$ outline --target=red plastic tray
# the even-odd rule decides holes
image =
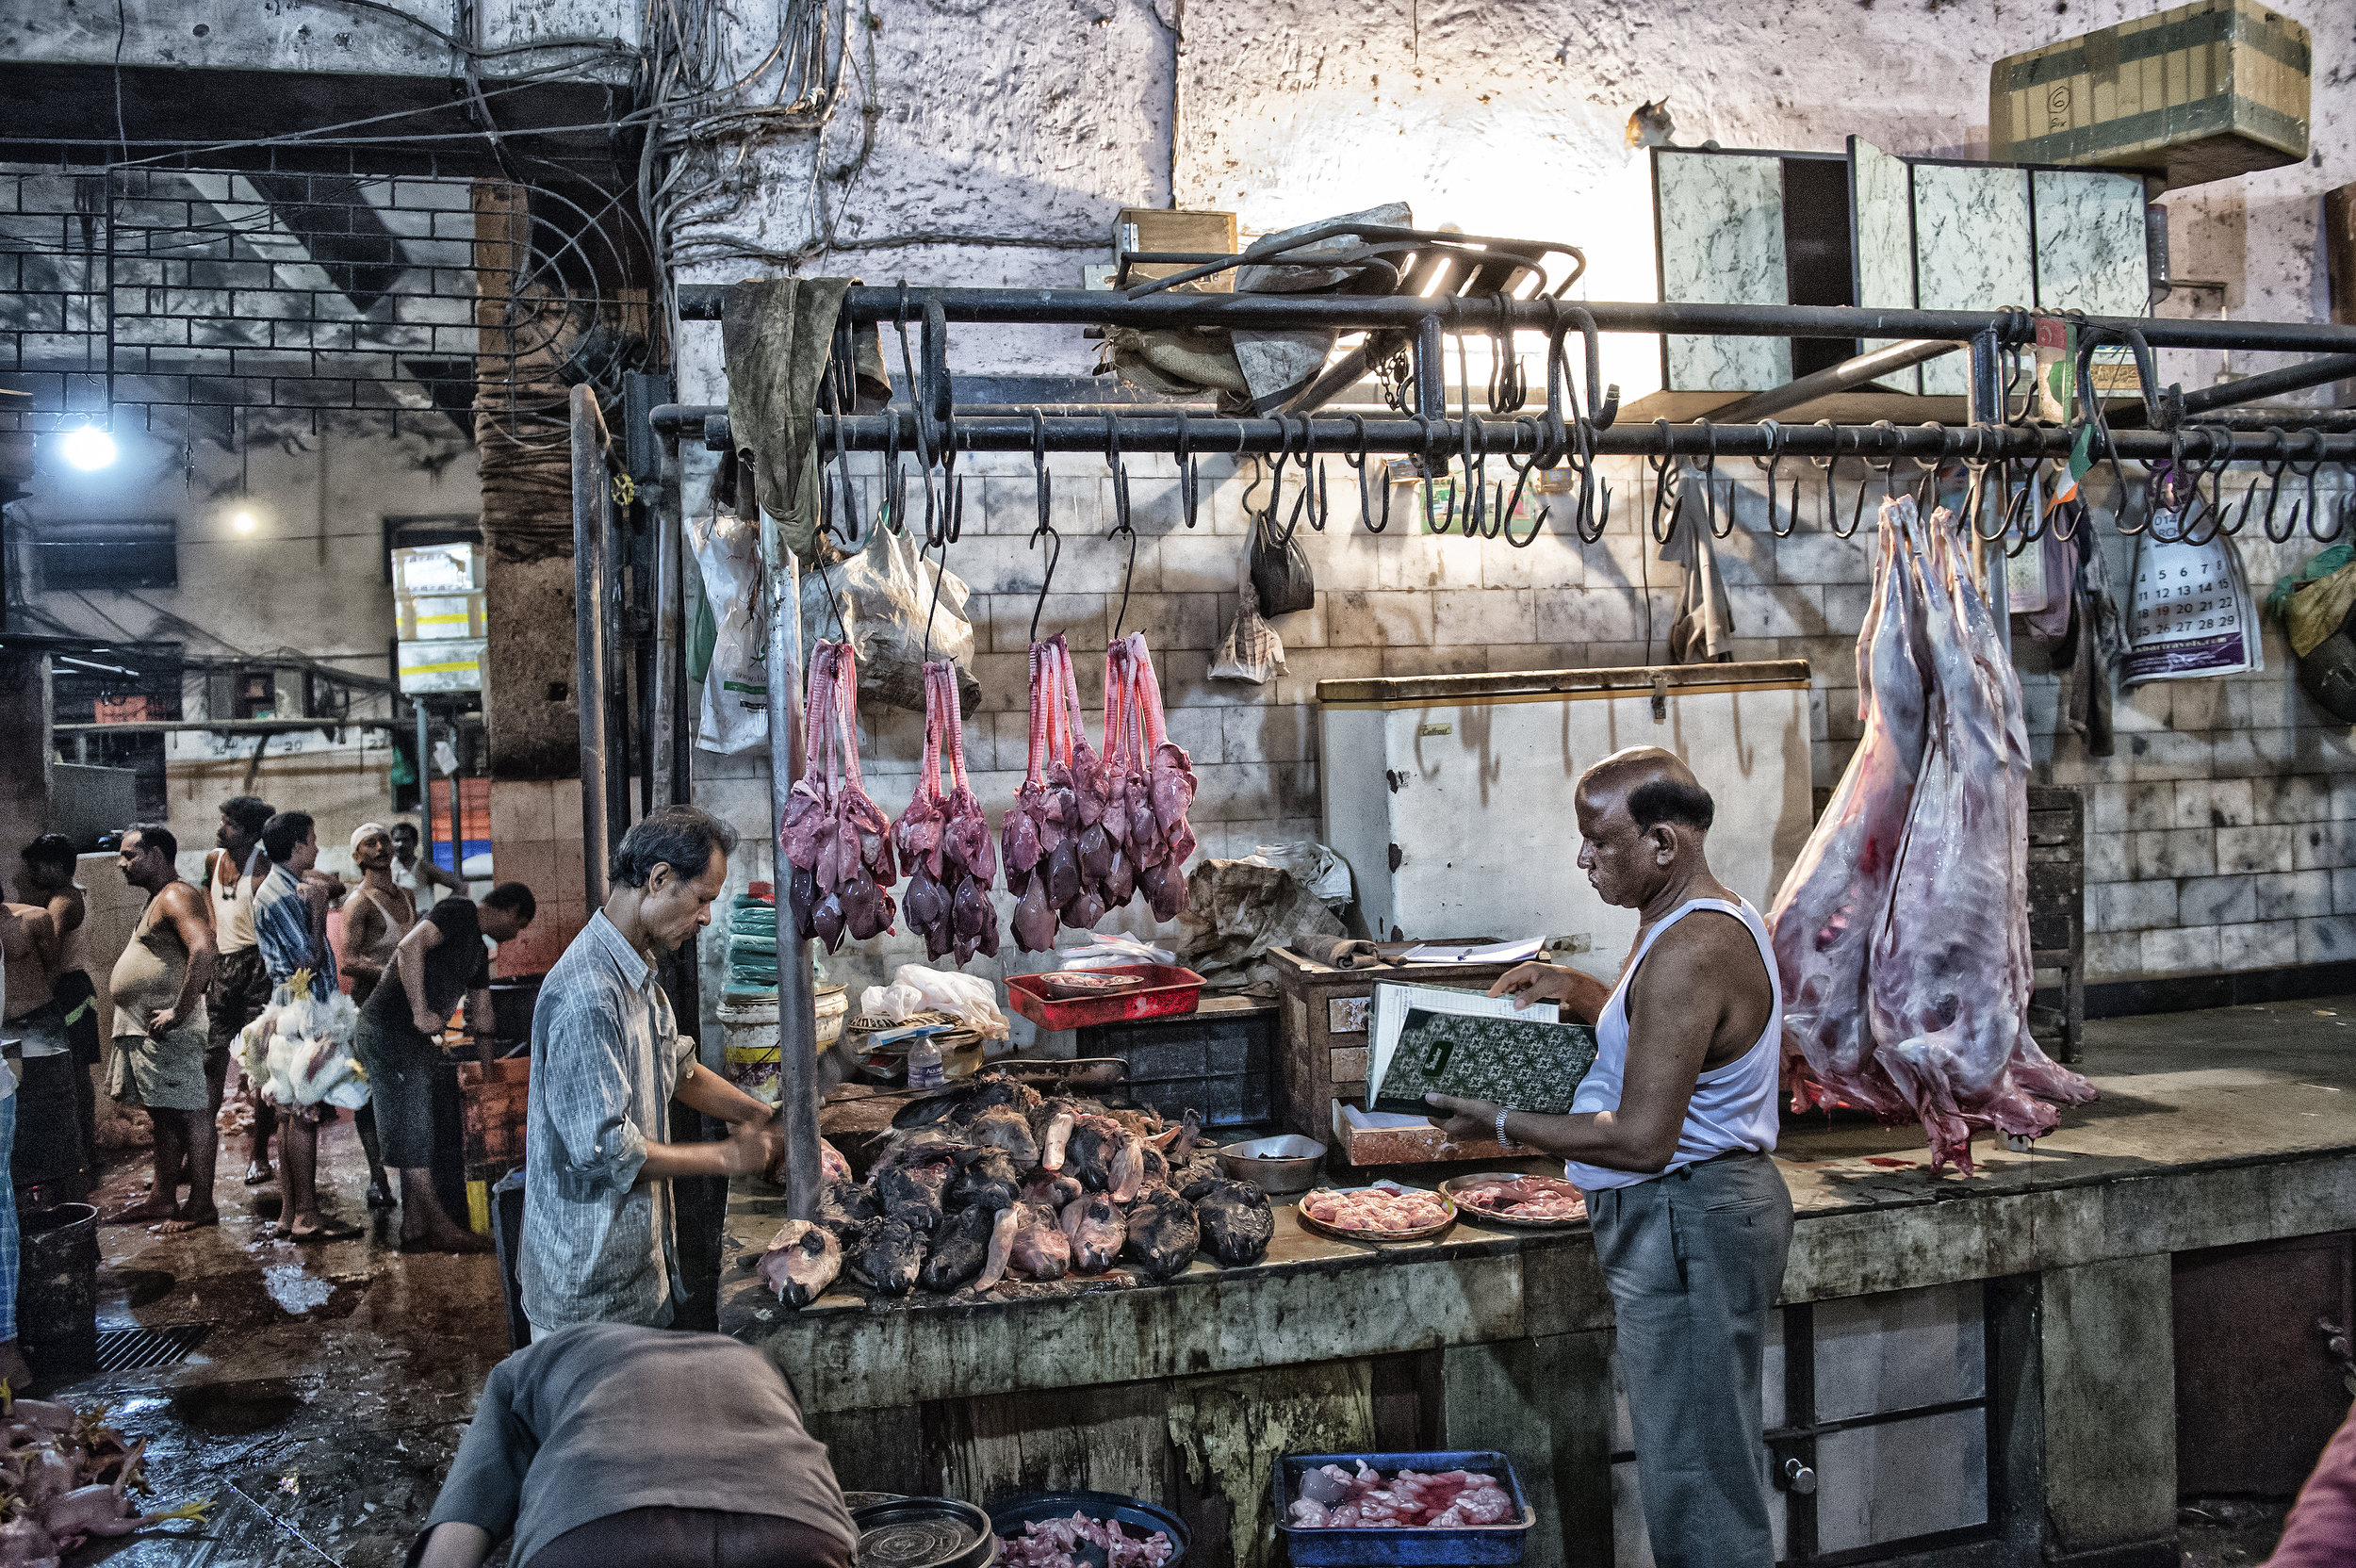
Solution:
[[[1017,975],[1007,978],[1009,1001],[1016,1011],[1046,1030],[1064,1030],[1189,1012],[1197,1008],[1204,978],[1180,966],[1148,965],[1106,967],[1090,972],[1101,974],[1138,976],[1146,982],[1141,988],[1104,997],[1060,1000],[1045,996],[1039,975]]]

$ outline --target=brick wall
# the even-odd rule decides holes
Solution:
[[[1314,685],[1324,678],[1642,663],[1663,653],[1681,568],[1660,562],[1642,531],[1651,494],[1633,464],[1618,466],[1612,525],[1594,546],[1550,530],[1527,547],[1407,533],[1403,489],[1384,535],[1359,528],[1352,476],[1335,463],[1332,523],[1322,535],[1301,531],[1318,590],[1314,609],[1278,619],[1289,673],[1265,686],[1205,679],[1212,650],[1235,612],[1238,565],[1249,541],[1242,501],[1250,476],[1207,460],[1197,530],[1184,529],[1168,459],[1129,460],[1138,546],[1124,629],[1145,630],[1162,678],[1172,736],[1192,754],[1201,786],[1192,818],[1206,855],[1244,855],[1262,842],[1319,833]],[[2089,972],[2094,980],[2287,964],[2356,955],[2356,785],[2348,735],[2291,685],[2288,649],[2270,629],[2265,675],[2148,686],[2119,700],[2116,757],[2089,759],[2074,735],[2054,739],[2056,682],[2025,641],[2019,650],[2039,779],[2087,791]],[[1736,659],[1806,658],[1813,669],[1813,765],[1818,785],[1835,783],[1857,739],[1854,640],[1869,596],[1872,526],[1842,541],[1817,526],[1821,491],[1803,492],[1805,525],[1781,542],[1766,534],[1759,491],[1746,485],[1737,498],[1738,531],[1716,547],[1736,619]],[[1028,629],[1044,557],[1026,543],[1037,517],[1028,460],[969,455],[968,525],[949,562],[972,590],[982,711],[968,716],[968,766],[993,822],[1010,801],[1024,766]],[[1070,638],[1092,719],[1101,697],[1100,648],[1119,606],[1126,550],[1102,538],[1112,516],[1102,459],[1055,458],[1052,506],[1066,547],[1039,626]],[[768,876],[766,762],[697,754],[697,797],[740,824],[749,843],[736,879]],[[874,792],[889,812],[905,805],[922,747],[920,716],[870,710],[864,757]],[[851,944],[831,964],[837,977],[861,985],[919,956],[908,942]],[[2258,542],[2244,551],[2258,594],[2313,549]],[[2132,542],[2108,541],[2114,581],[2128,581]],[[1130,929],[1151,928],[1140,903],[1125,916]]]

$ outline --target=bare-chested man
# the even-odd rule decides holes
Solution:
[[[52,832],[41,836],[24,848],[24,894],[28,901],[44,901],[57,938],[53,976],[54,998],[61,1013],[75,1067],[74,1088],[84,1150],[96,1176],[95,1094],[90,1072],[102,1064],[97,1008],[84,952],[87,890],[74,880],[79,858],[72,840]]]
[[[1781,997],[1767,930],[1759,913],[1713,877],[1704,849],[1715,805],[1689,769],[1670,752],[1640,746],[1607,757],[1579,779],[1575,807],[1582,841],[1577,861],[1606,904],[1637,909],[1642,923],[1616,988],[1574,971],[1532,963],[1510,971],[1491,992],[1561,1003],[1565,1016],[1595,1021],[1600,1054],[1565,1115],[1548,1116],[1433,1094],[1451,1137],[1508,1139],[1564,1158],[1566,1177],[1587,1193],[1599,1261],[1615,1301],[1617,1343],[1634,1427],[1639,1484],[1654,1560],[1664,1568],[1772,1568],[1767,1460],[1761,1438],[1761,1360],[1766,1319],[1780,1288],[1793,1217],[1788,1190],[1768,1154],[1776,1142]]]
[[[207,1021],[205,997],[217,960],[214,936],[204,891],[177,876],[177,839],[162,825],[140,824],[124,832],[118,855],[125,882],[151,896],[110,976],[115,1041],[107,1065],[109,1093],[120,1102],[147,1108],[154,1133],[155,1180],[146,1199],[109,1215],[110,1224],[162,1220],[167,1233],[218,1224],[214,1187],[217,1138],[204,1135],[212,1116],[206,1070]],[[186,1204],[179,1202],[176,1187],[185,1175],[190,1189]]]

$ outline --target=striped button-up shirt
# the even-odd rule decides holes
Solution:
[[[252,908],[255,941],[273,985],[286,985],[299,969],[310,971],[310,994],[314,1000],[325,1000],[338,986],[333,952],[314,922],[314,909],[299,877],[286,866],[273,864],[254,896]]]
[[[681,1293],[671,1183],[639,1178],[650,1137],[662,1141],[671,1099],[695,1064],[694,1041],[679,1035],[668,998],[646,962],[600,911],[580,933],[544,980],[533,1016],[525,1165],[525,1213],[519,1269],[524,1313],[545,1331],[582,1322],[621,1322],[665,1328]]]

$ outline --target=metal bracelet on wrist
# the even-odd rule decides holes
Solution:
[[[1495,1121],[1496,1141],[1500,1145],[1508,1145],[1512,1142],[1507,1134],[1507,1119],[1510,1114],[1510,1108],[1501,1106],[1498,1110]]]

